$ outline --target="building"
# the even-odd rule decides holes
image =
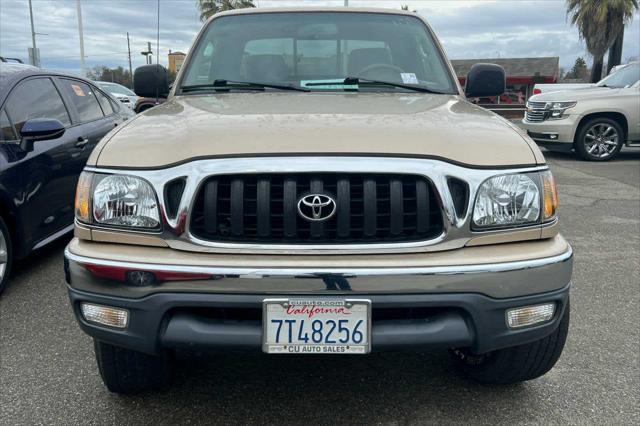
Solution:
[[[168,55],[168,68],[169,72],[176,73],[179,71],[185,59],[186,54],[182,52],[170,52]]]
[[[482,98],[475,101],[483,105],[524,105],[526,101],[533,93],[533,86],[537,83],[557,83],[560,76],[559,57],[542,57],[538,58],[506,58],[451,60],[452,64],[460,83],[464,86],[468,72],[475,63],[492,63],[500,65],[505,69],[507,82],[507,91],[501,97]]]

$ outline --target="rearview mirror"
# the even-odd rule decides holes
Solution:
[[[504,69],[500,66],[495,64],[479,63],[472,66],[467,76],[465,91],[466,96],[470,98],[498,96],[502,95],[506,90],[506,75]]]
[[[134,75],[134,90],[136,94],[141,97],[153,98],[160,97],[166,97],[169,91],[167,71],[162,65],[146,65],[136,68]]]
[[[28,119],[23,125],[20,131],[21,141],[20,146],[23,150],[28,152],[33,150],[33,142],[52,139],[61,137],[64,133],[65,129],[63,125],[59,120],[55,119],[37,118],[39,119]]]

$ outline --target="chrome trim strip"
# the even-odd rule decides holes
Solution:
[[[165,272],[175,272],[232,276],[237,276],[241,278],[259,278],[278,277],[311,278],[328,274],[346,277],[407,275],[445,275],[491,273],[531,269],[568,261],[573,255],[573,249],[569,245],[565,252],[555,256],[536,259],[486,264],[443,266],[395,268],[257,268],[212,267],[181,265],[165,265],[109,260],[92,258],[71,253],[67,246],[65,250],[65,256],[68,260],[81,264],[116,267],[134,270]]]
[[[74,225],[76,225],[72,223],[72,224],[46,238],[35,245],[32,250],[35,250],[43,247],[68,233],[72,232],[74,229]]]
[[[151,184],[158,195],[163,223],[163,231],[157,234],[173,249],[198,252],[252,254],[350,254],[422,252],[448,250],[462,247],[478,233],[471,230],[471,220],[477,189],[487,179],[497,175],[532,172],[547,170],[549,166],[545,165],[508,169],[472,169],[437,160],[396,157],[356,157],[307,156],[303,157],[251,157],[198,160],[165,169],[151,170],[103,169],[96,167],[86,167],[87,172],[130,175],[143,178]],[[442,208],[444,223],[444,232],[434,239],[414,242],[359,244],[290,244],[230,243],[201,240],[190,233],[190,213],[201,185],[208,176],[229,174],[276,174],[306,172],[345,173],[390,173],[422,176],[431,181],[437,192]],[[186,177],[186,184],[176,218],[169,218],[163,198],[165,183],[179,177]],[[469,199],[465,217],[458,217],[448,186],[448,178],[457,178],[469,184]],[[489,231],[496,234],[507,233],[522,228]],[[127,233],[149,235],[149,232],[120,230]],[[529,227],[541,228],[541,223]],[[84,225],[91,228],[100,228],[93,225]]]

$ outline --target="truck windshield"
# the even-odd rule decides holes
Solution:
[[[315,91],[341,90],[396,91],[408,91],[401,85],[411,85],[442,93],[458,94],[457,89],[448,67],[428,29],[420,19],[406,15],[348,12],[300,12],[296,13],[260,13],[225,16],[213,20],[200,38],[190,59],[181,82],[181,89],[189,87],[188,93],[197,93],[202,90],[220,90],[220,85],[215,82],[228,81],[252,83],[267,83],[305,88]],[[227,86],[227,90],[248,90],[251,86]],[[400,83],[396,86],[381,84],[381,82]],[[360,78],[359,83],[353,84],[354,78]]]
[[[640,64],[630,64],[605,78],[598,83],[598,86],[618,88],[630,87],[640,80]]]

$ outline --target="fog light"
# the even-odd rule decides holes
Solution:
[[[81,307],[82,315],[87,321],[118,328],[125,328],[128,323],[128,311],[123,309],[116,308],[88,303],[82,302]]]
[[[507,310],[506,315],[509,328],[520,328],[548,321],[552,319],[555,311],[555,303],[546,303],[538,305],[522,307],[514,309]]]

